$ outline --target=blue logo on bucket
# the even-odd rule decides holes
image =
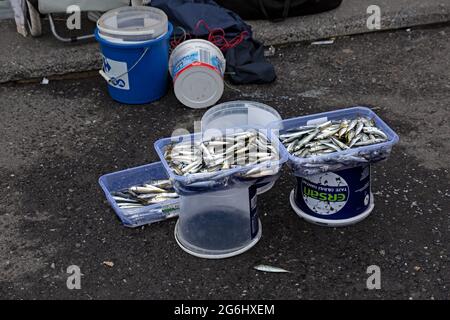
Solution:
[[[107,60],[104,56],[103,59],[103,69],[107,74],[111,69],[111,67],[108,61],[108,58]]]
[[[121,87],[119,88],[124,88],[126,84],[122,79],[117,79],[113,77],[114,78],[110,78],[112,79],[110,80],[113,85],[116,86]]]
[[[130,89],[129,84],[127,64],[126,62],[118,61],[107,58],[103,56],[103,70],[109,78],[108,84],[112,86],[119,89],[128,90]]]

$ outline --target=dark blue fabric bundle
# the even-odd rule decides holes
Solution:
[[[237,84],[264,83],[268,83],[274,81],[276,77],[275,71],[273,67],[264,57],[264,49],[262,44],[252,38],[252,34],[251,27],[247,24],[235,13],[218,5],[217,3],[211,0],[152,0],[151,5],[162,10],[167,14],[169,19],[175,26],[179,26],[186,30],[186,32],[197,37],[207,38],[209,32],[205,27],[201,26],[196,29],[197,24],[201,20],[205,21],[210,28],[220,28],[224,30],[228,41],[245,31],[248,34],[242,42],[235,47],[229,49],[224,53],[227,61],[227,71],[233,83]]]

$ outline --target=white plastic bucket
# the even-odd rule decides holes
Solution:
[[[220,49],[210,42],[202,39],[193,39],[184,42],[177,46],[172,53],[169,60],[169,70],[174,82],[174,89],[177,99],[186,106],[192,108],[204,108],[214,105],[222,96],[224,89],[224,83],[223,79],[226,65],[226,61]]]

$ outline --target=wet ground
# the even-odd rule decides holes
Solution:
[[[450,238],[450,161],[450,80],[450,25],[417,30],[389,32],[336,39],[334,45],[316,46],[300,44],[277,49],[271,60],[276,66],[278,78],[274,84],[227,88],[222,101],[238,99],[254,100],[274,106],[285,118],[355,105],[370,105],[399,135],[401,139],[388,161],[374,166],[373,179],[375,209],[367,219],[354,226],[336,229],[314,226],[300,219],[290,208],[288,196],[294,182],[287,169],[272,190],[259,197],[258,204],[263,227],[263,237],[253,249],[237,257],[216,261],[199,259],[182,252],[173,238],[174,220],[136,229],[123,228],[107,204],[97,182],[99,175],[159,160],[152,145],[158,138],[168,136],[177,128],[193,129],[193,122],[200,119],[205,110],[192,110],[181,106],[171,92],[159,102],[143,106],[125,106],[112,101],[107,94],[103,80],[98,76],[75,80],[50,81],[49,85],[33,84],[8,84],[0,86],[0,176],[0,298],[54,298],[58,299],[129,298],[163,299],[174,298],[196,298],[237,299],[264,298],[273,299],[348,298],[449,299],[450,275],[449,244]],[[80,290],[68,290],[66,286],[68,265],[78,265],[83,273]],[[372,264],[381,268],[381,290],[366,289],[367,269]],[[254,270],[253,266],[262,263],[291,270],[289,274],[266,274]]]

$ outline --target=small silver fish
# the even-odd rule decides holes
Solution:
[[[361,132],[364,126],[364,122],[360,120],[359,119],[355,132],[355,136],[358,136]]]
[[[387,135],[383,132],[377,128],[375,127],[364,127],[363,130],[364,133],[369,134],[373,134],[382,137],[383,139],[387,139]]]
[[[113,198],[116,202],[125,203],[137,203],[139,202],[133,199],[127,198],[117,196],[113,196]]]
[[[311,141],[319,132],[318,128],[301,140],[299,142],[295,147],[294,150],[295,151],[299,150],[302,146]]]
[[[172,186],[172,182],[168,179],[164,179],[160,180],[153,180],[146,183],[147,184],[149,184],[159,188],[171,188]]]
[[[348,132],[352,130],[353,130],[353,128],[357,125],[358,121],[355,119],[351,121],[347,128],[346,132]]]
[[[375,139],[370,139],[365,141],[361,141],[354,144],[354,146],[365,146],[374,144],[383,142],[386,140],[378,138],[377,138]]]
[[[322,130],[332,125],[334,123],[331,121],[327,121],[325,122],[320,124],[316,127],[320,130]]]
[[[288,143],[302,136],[310,133],[316,129],[310,129],[308,130],[307,130],[291,133],[279,136],[284,140],[281,142],[285,143]]]
[[[132,191],[136,193],[160,193],[165,192],[165,190],[151,185],[146,185],[144,186],[135,186],[128,188]]]
[[[332,142],[338,146],[339,148],[344,149],[344,150],[349,148],[349,146],[347,146],[347,145],[343,143],[339,140],[334,137],[331,137]]]
[[[275,267],[267,265],[260,264],[260,265],[255,266],[254,269],[260,271],[264,272],[277,273],[289,273],[290,271],[277,267]]]
[[[328,129],[323,131],[319,134],[318,134],[316,138],[317,140],[321,140],[332,136],[340,130],[339,126],[338,128],[334,128],[332,129],[328,128]]]
[[[118,203],[119,208],[125,209],[140,208],[144,206],[142,204],[138,204],[122,203]]]
[[[362,135],[358,135],[354,137],[349,144],[349,147],[351,147],[357,143],[362,137]]]

